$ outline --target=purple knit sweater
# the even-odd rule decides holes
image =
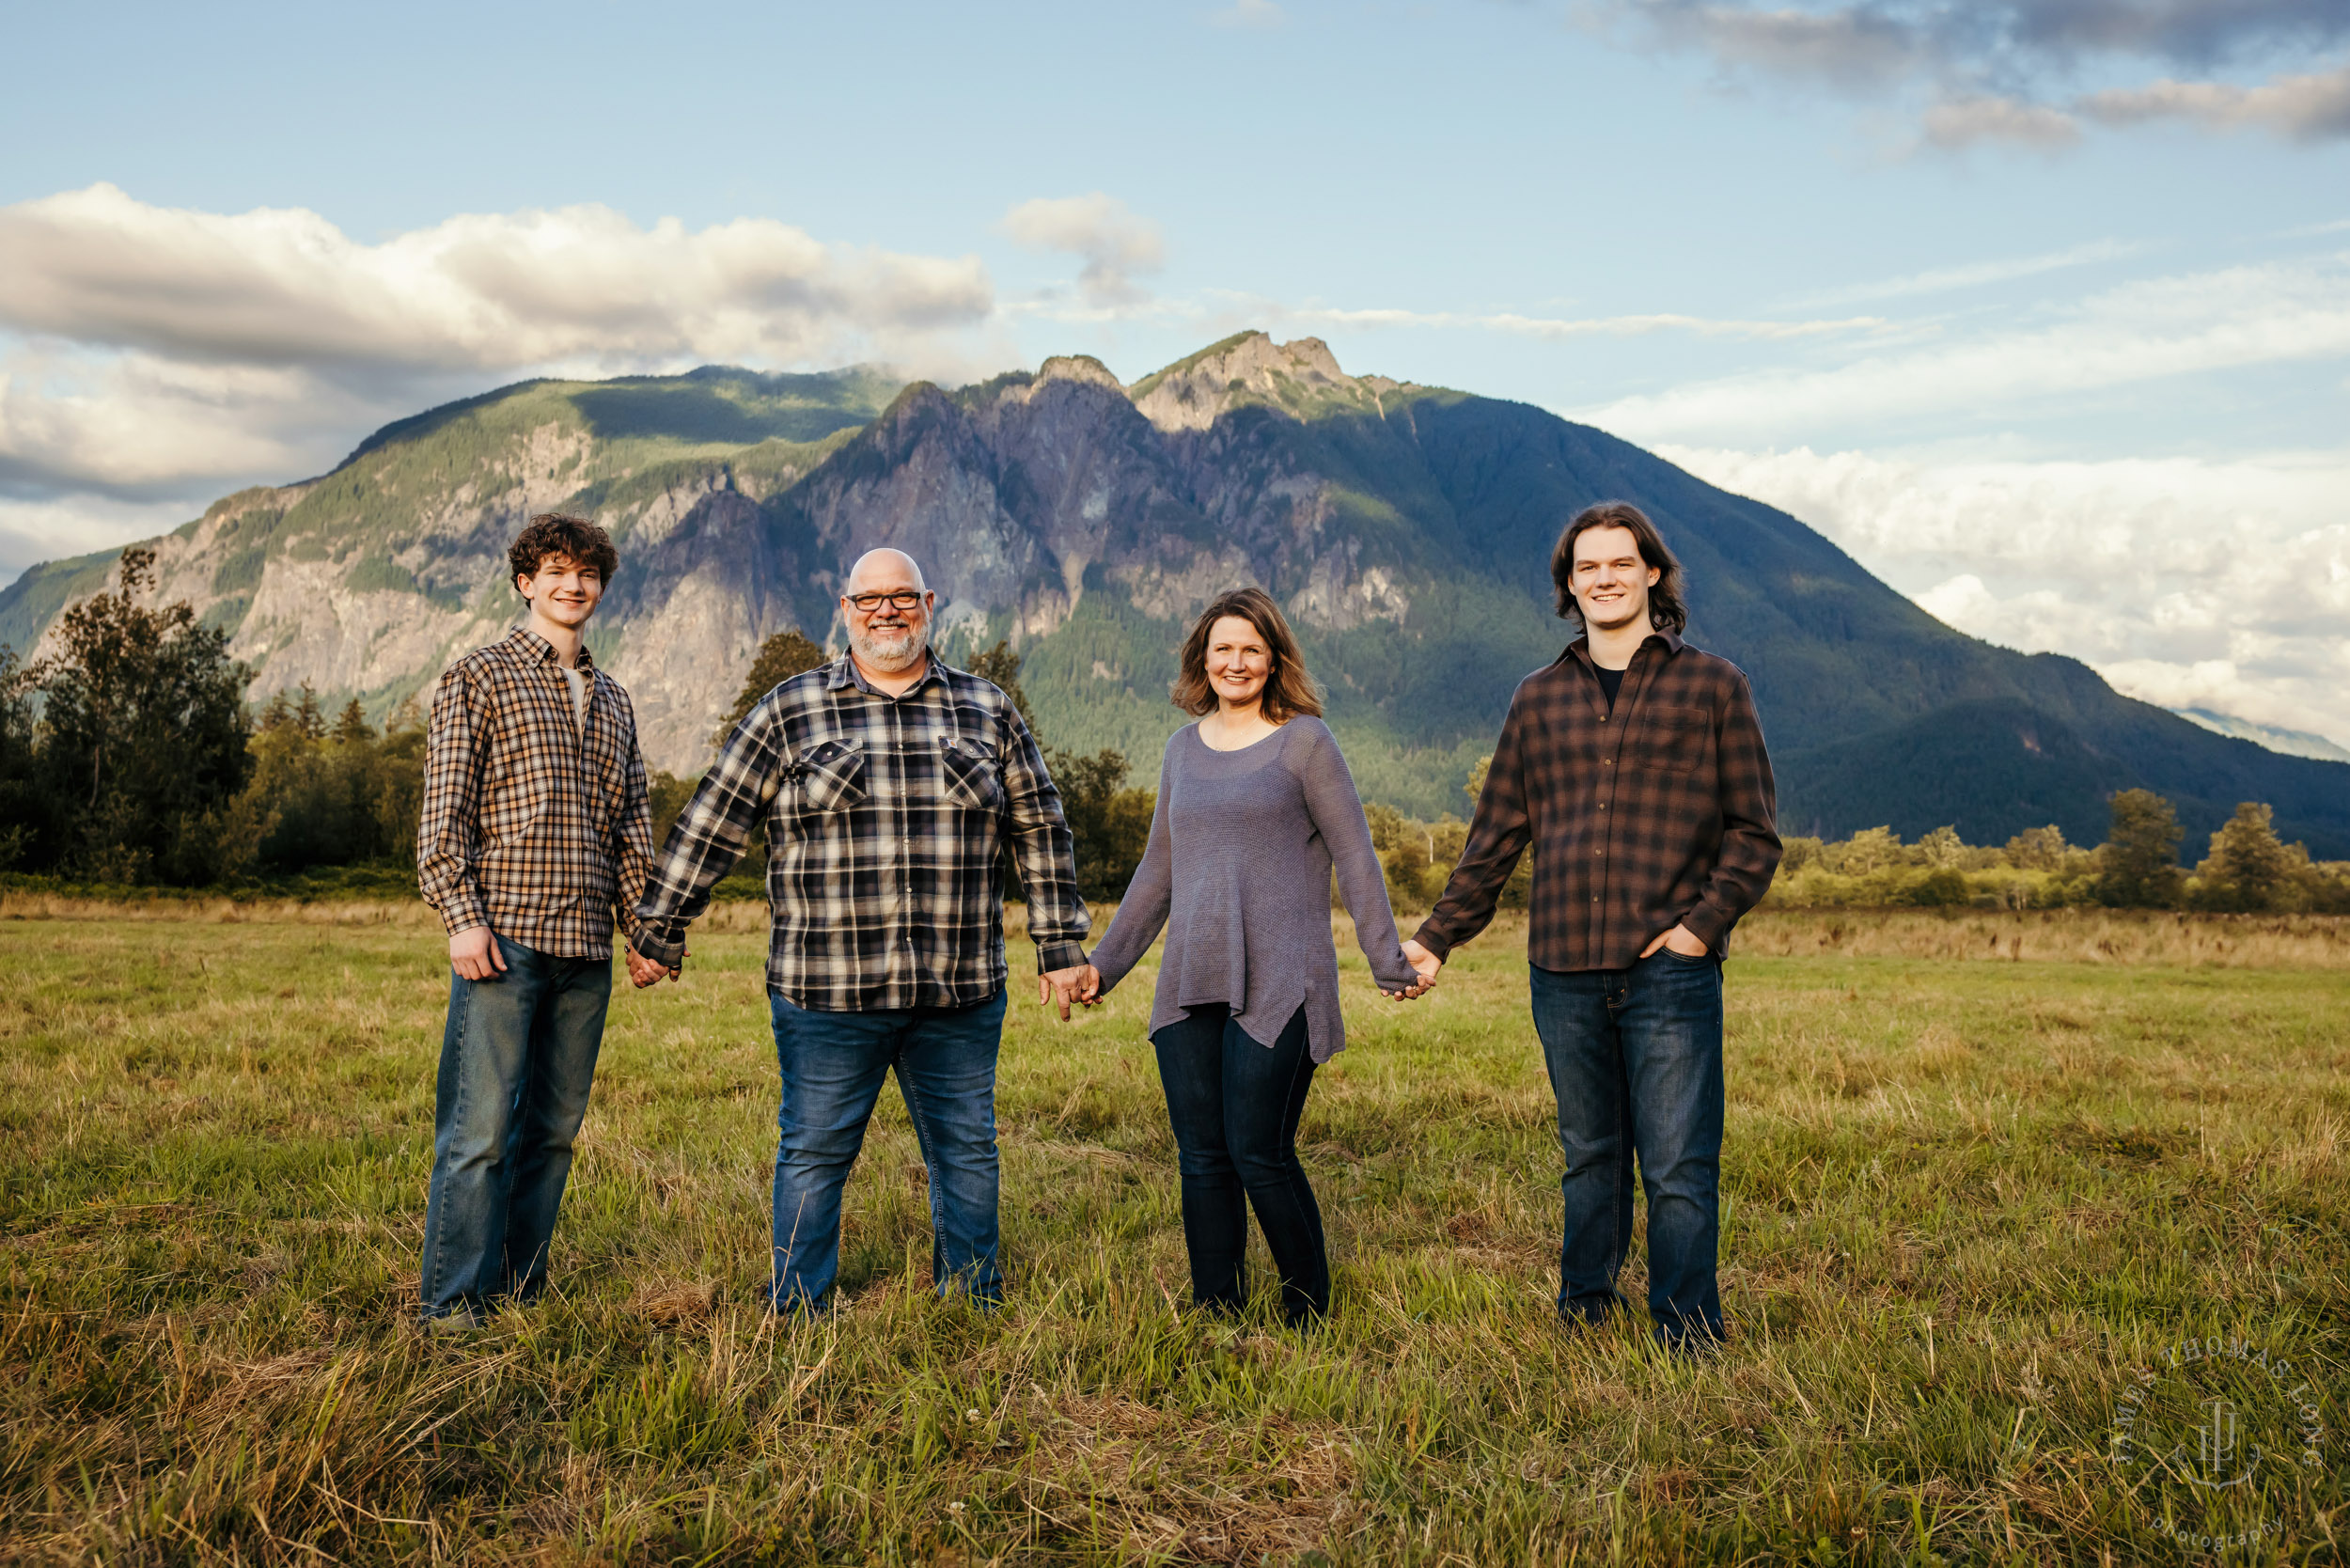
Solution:
[[[1310,1053],[1316,1063],[1326,1061],[1344,1046],[1328,896],[1333,869],[1363,951],[1382,990],[1407,989],[1418,978],[1402,952],[1363,809],[1337,742],[1321,719],[1299,715],[1264,739],[1236,751],[1216,752],[1188,725],[1167,742],[1147,852],[1112,924],[1092,955],[1105,994],[1126,975],[1165,928],[1167,939],[1149,1027],[1154,1032],[1202,1004],[1225,1003],[1250,1038],[1269,1045],[1302,1007],[1307,1011]]]

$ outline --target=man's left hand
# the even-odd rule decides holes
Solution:
[[[1086,1007],[1093,1006],[1099,996],[1099,976],[1093,965],[1088,964],[1042,973],[1040,977],[1040,1001],[1049,1007],[1057,1005],[1062,1021],[1070,1020],[1072,1001]]]
[[[1711,947],[1682,924],[1678,923],[1653,938],[1638,955],[1643,960],[1667,948],[1683,957],[1700,958],[1711,956]]]

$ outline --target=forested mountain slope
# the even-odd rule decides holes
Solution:
[[[1779,768],[1786,829],[1837,834],[1885,822],[1909,837],[1948,822],[1977,842],[2054,821],[2076,842],[2101,838],[2107,792],[2142,784],[2176,800],[2193,847],[2242,799],[2273,804],[2280,832],[2322,857],[2350,857],[2350,765],[2281,756],[2121,697],[2076,661],[1997,649],[1941,625],[1791,515],[1711,487],[1639,448],[1527,405],[1345,373],[1316,339],[1278,345],[1253,332],[1213,346],[1128,387],[1084,357],[949,392],[862,370],[783,377],[711,368],[683,377],[522,384],[388,426],[323,478],[228,497],[159,544],[163,594],[194,601],[255,667],[257,697],[303,682],[383,713],[513,619],[501,549],[529,512],[555,508],[593,513],[615,532],[624,562],[592,644],[634,696],[652,764],[692,774],[760,639],[790,624],[837,643],[833,601],[847,562],[878,543],[915,553],[941,593],[949,654],[1007,637],[1027,657],[1023,679],[1053,745],[1125,749],[1147,784],[1161,743],[1180,720],[1164,697],[1185,620],[1223,587],[1256,580],[1291,608],[1367,795],[1425,814],[1455,809],[1520,676],[1556,656],[1568,632],[1552,615],[1546,556],[1562,520],[1590,499],[1627,496],[1655,515],[1690,571],[1693,638],[1749,671]],[[0,594],[0,641],[27,649],[66,603],[103,582],[111,555],[39,566]]]

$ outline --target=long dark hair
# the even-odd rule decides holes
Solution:
[[[1219,702],[1206,671],[1206,651],[1214,622],[1227,616],[1246,619],[1265,640],[1271,658],[1269,673],[1260,699],[1260,710],[1268,721],[1277,725],[1298,714],[1318,716],[1323,713],[1319,685],[1307,670],[1296,640],[1277,603],[1260,588],[1248,587],[1225,591],[1201,612],[1183,645],[1179,674],[1170,689],[1170,699],[1182,710],[1198,717],[1215,710]]]
[[[1686,629],[1687,614],[1683,593],[1686,582],[1682,566],[1646,513],[1630,502],[1610,500],[1586,507],[1569,522],[1552,551],[1551,572],[1557,591],[1557,612],[1559,618],[1578,622],[1584,618],[1571,589],[1574,541],[1581,533],[1598,527],[1622,527],[1633,533],[1643,563],[1660,572],[1658,579],[1648,590],[1651,621],[1657,629],[1680,633]]]

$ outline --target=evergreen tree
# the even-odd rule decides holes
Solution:
[[[794,628],[787,628],[765,638],[758,651],[732,707],[712,737],[713,746],[722,745],[731,732],[767,693],[784,682],[829,662],[823,650]]]
[[[34,858],[53,813],[37,776],[36,729],[30,699],[34,676],[18,659],[12,648],[0,645],[0,872]]]
[[[241,790],[250,765],[245,744],[250,725],[241,698],[249,671],[227,655],[227,634],[200,623],[185,601],[157,610],[140,603],[154,584],[152,550],[124,550],[115,591],[96,595],[67,610],[57,623],[59,651],[38,666],[39,688],[43,698],[39,775],[68,823],[59,858],[70,869],[106,881],[136,881],[169,862],[202,858],[201,846],[182,842]]]
[[[994,648],[973,655],[968,671],[995,685],[1006,693],[1032,734],[1039,733],[1037,720],[1019,682],[1023,657],[1010,650],[1008,640],[999,640]]]
[[[2110,824],[2107,840],[2099,853],[2100,873],[2095,893],[2102,903],[2117,907],[2177,907],[2183,896],[2183,881],[2175,857],[2183,834],[2170,802],[2146,789],[2118,792],[2110,800]]]

